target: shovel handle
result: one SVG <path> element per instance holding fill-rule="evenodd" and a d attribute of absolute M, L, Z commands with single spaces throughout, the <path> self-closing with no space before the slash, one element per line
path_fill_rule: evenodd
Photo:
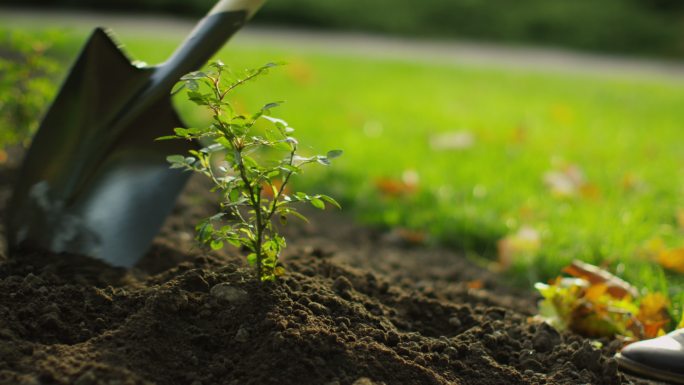
<path fill-rule="evenodd" d="M 185 74 L 199 69 L 223 46 L 225 42 L 243 26 L 256 12 L 266 0 L 220 0 L 199 23 L 184 42 L 165 63 L 160 66 L 158 76 L 164 79 L 163 83 L 169 82 L 174 83 Z"/>
<path fill-rule="evenodd" d="M 209 13 L 209 15 L 225 12 L 238 11 L 242 10 L 247 12 L 247 19 L 251 18 L 261 6 L 265 0 L 221 0 L 215 5 Z"/>

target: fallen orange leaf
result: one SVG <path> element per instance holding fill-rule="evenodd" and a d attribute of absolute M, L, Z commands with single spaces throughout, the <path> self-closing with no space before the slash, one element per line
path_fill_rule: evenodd
<path fill-rule="evenodd" d="M 383 195 L 393 197 L 397 197 L 411 194 L 415 192 L 415 186 L 409 185 L 400 180 L 391 179 L 387 178 L 379 178 L 375 180 L 375 186 Z"/>
<path fill-rule="evenodd" d="M 619 299 L 627 296 L 628 295 L 635 299 L 638 295 L 638 291 L 630 284 L 605 270 L 593 265 L 580 261 L 576 260 L 562 270 L 572 276 L 585 279 L 592 285 L 606 284 L 606 291 L 612 296 Z"/>
<path fill-rule="evenodd" d="M 427 238 L 425 232 L 422 231 L 403 228 L 400 228 L 396 230 L 399 237 L 405 242 L 413 245 L 417 245 L 424 244 Z"/>
<path fill-rule="evenodd" d="M 379 178 L 375 180 L 375 186 L 383 195 L 391 197 L 399 197 L 414 194 L 418 189 L 419 176 L 414 170 L 408 170 L 403 173 L 401 180 L 386 178 Z"/>
<path fill-rule="evenodd" d="M 467 282 L 467 286 L 469 289 L 473 289 L 478 290 L 483 288 L 484 287 L 484 283 L 482 280 L 478 279 L 479 280 L 475 280 Z"/>

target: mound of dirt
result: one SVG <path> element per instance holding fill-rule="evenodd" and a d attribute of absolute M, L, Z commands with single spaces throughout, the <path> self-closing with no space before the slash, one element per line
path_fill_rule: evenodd
<path fill-rule="evenodd" d="M 212 204 L 197 188 L 191 188 L 180 202 L 149 253 L 134 269 L 115 268 L 87 257 L 27 251 L 3 258 L 0 268 L 0 384 L 72 384 L 81 385 L 176 384 L 201 385 L 224 384 L 471 384 L 619 384 L 628 382 L 611 357 L 618 345 L 605 341 L 601 350 L 588 340 L 569 334 L 560 334 L 548 326 L 530 321 L 536 299 L 532 293 L 513 290 L 501 284 L 500 278 L 467 262 L 463 257 L 447 250 L 408 246 L 383 233 L 358 226 L 340 214 L 313 215 L 312 223 L 288 228 L 289 249 L 284 261 L 289 273 L 276 283 L 258 284 L 235 249 L 209 254 L 194 246 L 191 228 Z M 6 186 L 0 189 L 0 200 L 6 197 Z"/>

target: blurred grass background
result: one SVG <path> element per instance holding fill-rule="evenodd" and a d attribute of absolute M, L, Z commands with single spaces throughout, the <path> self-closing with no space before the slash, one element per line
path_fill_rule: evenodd
<path fill-rule="evenodd" d="M 518 0 L 513 3 L 508 0 L 426 0 L 410 2 L 398 2 L 391 0 L 351 0 L 331 1 L 309 0 L 279 0 L 267 2 L 255 19 L 255 23 L 354 31 L 368 31 L 415 36 L 468 39 L 559 46 L 596 51 L 678 57 L 684 56 L 684 2 L 677 0 Z M 3 0 L 3 4 L 11 4 L 23 6 L 64 7 L 132 12 L 159 12 L 194 17 L 202 15 L 214 4 L 214 0 Z"/>
<path fill-rule="evenodd" d="M 670 249 L 683 245 L 682 196 L 684 185 L 684 153 L 681 149 L 684 96 L 683 79 L 540 72 L 355 55 L 337 52 L 334 46 L 322 51 L 263 42 L 252 44 L 237 41 L 218 56 L 233 68 L 247 68 L 282 59 L 290 64 L 236 95 L 237 103 L 249 111 L 273 100 L 289 101 L 276 113 L 297 129 L 302 142 L 317 153 L 340 147 L 346 154 L 330 169 L 314 171 L 297 182 L 302 189 L 314 187 L 337 197 L 361 220 L 380 226 L 412 230 L 427 243 L 445 244 L 460 250 L 483 265 L 505 269 L 510 280 L 524 286 L 556 276 L 573 258 L 606 266 L 643 290 L 668 292 L 678 318 L 684 301 L 684 278 L 655 263 L 654 244 Z M 258 20 L 316 27 L 379 31 L 422 36 L 456 37 L 550 44 L 594 50 L 675 57 L 681 55 L 680 2 L 627 0 L 563 1 L 522 0 L 513 7 L 501 1 L 427 1 L 402 8 L 387 2 L 285 0 L 268 4 Z M 0 28 L 0 35 L 21 31 L 42 40 L 50 33 L 53 56 L 62 61 L 64 74 L 89 32 L 75 28 L 58 36 L 35 25 Z M 152 63 L 164 61 L 179 43 L 178 38 L 122 33 L 122 39 L 135 58 Z M 98 6 L 204 13 L 214 2 L 98 2 Z M 579 175 L 575 193 L 559 193 L 549 174 L 572 180 Z M 501 261 L 501 241 L 506 239 L 523 244 L 506 264 Z M 201 124 L 203 116 L 179 99 L 179 107 L 190 124 Z M 449 148 L 438 144 L 458 137 L 461 142 Z M 63 2 L 72 6 L 95 6 L 84 1 Z M 531 232 L 534 239 L 515 239 Z"/>

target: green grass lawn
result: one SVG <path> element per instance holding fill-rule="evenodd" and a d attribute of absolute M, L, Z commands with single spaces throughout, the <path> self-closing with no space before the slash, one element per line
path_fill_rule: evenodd
<path fill-rule="evenodd" d="M 663 270 L 648 257 L 647 246 L 652 239 L 660 239 L 669 247 L 681 246 L 684 232 L 677 221 L 678 209 L 683 208 L 684 158 L 681 139 L 684 126 L 684 84 L 657 80 L 534 73 L 354 57 L 268 45 L 250 46 L 233 44 L 218 56 L 233 68 L 253 67 L 269 61 L 285 61 L 290 64 L 235 95 L 239 104 L 252 111 L 268 101 L 288 101 L 276 114 L 297 129 L 302 143 L 319 152 L 341 147 L 346 154 L 331 168 L 310 173 L 311 179 L 296 181 L 303 188 L 314 185 L 340 198 L 346 208 L 363 220 L 381 226 L 399 226 L 428 232 L 430 240 L 459 248 L 484 265 L 497 259 L 497 241 L 524 228 L 532 228 L 540 235 L 540 247 L 516 254 L 508 275 L 523 286 L 553 277 L 574 258 L 605 265 L 628 281 L 645 290 L 669 291 L 677 314 L 681 314 L 683 277 Z M 557 197 L 544 182 L 545 173 L 575 165 L 584 172 L 585 182 L 577 196 Z M 163 61 L 175 47 L 178 41 L 122 37 L 135 58 L 152 63 Z M 474 142 L 462 149 L 438 150 L 430 143 L 436 135 L 464 131 Z M 405 176 L 418 177 L 417 190 L 391 197 L 378 189 L 379 181 L 400 180 Z M 86 35 L 74 31 L 57 48 L 64 57 L 73 57 Z M 189 106 L 180 102 L 180 108 L 190 123 L 203 119 Z"/>

